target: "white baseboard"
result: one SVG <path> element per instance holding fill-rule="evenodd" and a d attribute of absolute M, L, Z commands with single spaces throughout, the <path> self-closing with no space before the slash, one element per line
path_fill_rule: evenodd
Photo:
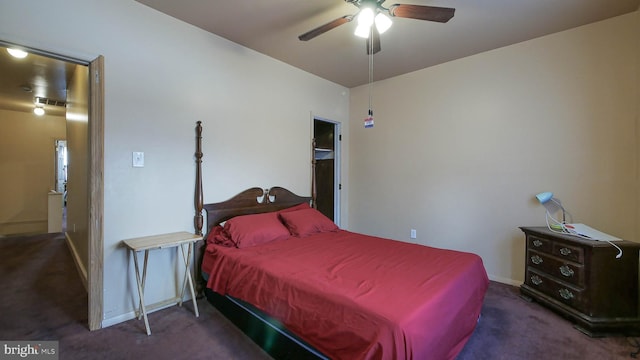
<path fill-rule="evenodd" d="M 129 312 L 109 318 L 107 318 L 102 321 L 102 328 L 104 328 L 134 319 L 136 319 L 136 311 L 134 310 Z M 148 314 L 174 306 L 177 306 L 177 303 L 173 302 L 165 305 L 156 307 L 151 309 L 148 308 L 154 305 L 147 305 L 147 314 Z M 185 300 L 183 302 L 191 301 L 191 297 L 185 296 Z M 150 322 L 150 328 L 152 325 Z"/>
<path fill-rule="evenodd" d="M 489 279 L 493 281 L 499 282 L 505 284 L 515 286 L 519 286 L 523 284 L 523 282 L 522 281 L 518 281 L 511 279 L 506 278 L 492 275 L 488 275 Z"/>
<path fill-rule="evenodd" d="M 135 311 L 131 311 L 131 312 L 126 313 L 113 317 L 107 319 L 103 319 L 101 328 L 103 329 L 107 327 L 115 325 L 135 318 Z"/>
<path fill-rule="evenodd" d="M 86 291 L 88 292 L 88 276 L 86 268 L 82 262 L 77 250 L 67 233 L 65 233 L 66 242 L 72 254 L 76 268 L 80 276 Z"/>

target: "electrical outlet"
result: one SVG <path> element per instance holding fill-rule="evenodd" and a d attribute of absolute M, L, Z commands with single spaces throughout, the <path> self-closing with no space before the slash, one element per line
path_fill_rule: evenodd
<path fill-rule="evenodd" d="M 411 229 L 410 232 L 410 237 L 411 239 L 415 239 L 417 238 L 417 234 L 416 229 Z"/>

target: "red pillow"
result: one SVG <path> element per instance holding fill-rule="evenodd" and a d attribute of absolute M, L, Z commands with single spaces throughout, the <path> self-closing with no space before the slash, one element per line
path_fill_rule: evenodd
<path fill-rule="evenodd" d="M 304 237 L 312 234 L 324 232 L 337 231 L 339 228 L 335 223 L 320 212 L 312 208 L 302 210 L 280 213 L 279 216 L 282 221 L 293 235 L 299 237 Z"/>
<path fill-rule="evenodd" d="M 277 212 L 237 216 L 225 222 L 224 230 L 229 236 L 231 240 L 235 243 L 236 247 L 240 248 L 258 245 L 265 243 L 290 237 L 288 229 L 279 221 Z"/>
<path fill-rule="evenodd" d="M 207 244 L 214 244 L 223 246 L 228 247 L 236 247 L 235 243 L 230 239 L 228 235 L 224 230 L 222 226 L 218 225 L 213 227 L 207 236 Z"/>
<path fill-rule="evenodd" d="M 280 210 L 280 213 L 302 210 L 311 208 L 309 204 L 307 203 L 300 203 L 300 204 L 287 208 Z"/>

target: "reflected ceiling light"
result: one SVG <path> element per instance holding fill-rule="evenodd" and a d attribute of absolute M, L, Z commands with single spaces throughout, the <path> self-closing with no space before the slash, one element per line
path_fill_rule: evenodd
<path fill-rule="evenodd" d="M 67 112 L 66 115 L 66 120 L 80 122 L 88 122 L 88 116 L 87 114 L 77 113 Z"/>
<path fill-rule="evenodd" d="M 16 48 L 7 48 L 7 52 L 14 57 L 17 58 L 21 59 L 26 57 L 29 54 L 23 50 Z"/>

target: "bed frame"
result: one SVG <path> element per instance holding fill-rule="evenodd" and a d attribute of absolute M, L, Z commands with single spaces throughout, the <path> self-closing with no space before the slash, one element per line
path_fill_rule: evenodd
<path fill-rule="evenodd" d="M 198 241 L 195 247 L 195 276 L 197 296 L 201 298 L 204 294 L 208 301 L 270 355 L 277 359 L 327 359 L 323 355 L 289 331 L 275 319 L 248 304 L 236 299 L 218 294 L 206 288 L 206 282 L 201 270 L 201 266 L 205 248 L 205 241 Z M 196 126 L 196 150 L 195 154 L 196 168 L 195 207 L 194 225 L 196 234 L 203 235 L 203 219 L 202 211 L 206 210 L 207 222 L 207 229 L 205 236 L 212 227 L 235 216 L 276 211 L 303 203 L 314 204 L 313 197 L 299 196 L 282 187 L 274 187 L 267 189 L 256 187 L 245 190 L 228 200 L 222 202 L 203 204 L 202 175 L 202 126 L 199 120 Z M 312 194 L 316 187 L 312 185 Z"/>

